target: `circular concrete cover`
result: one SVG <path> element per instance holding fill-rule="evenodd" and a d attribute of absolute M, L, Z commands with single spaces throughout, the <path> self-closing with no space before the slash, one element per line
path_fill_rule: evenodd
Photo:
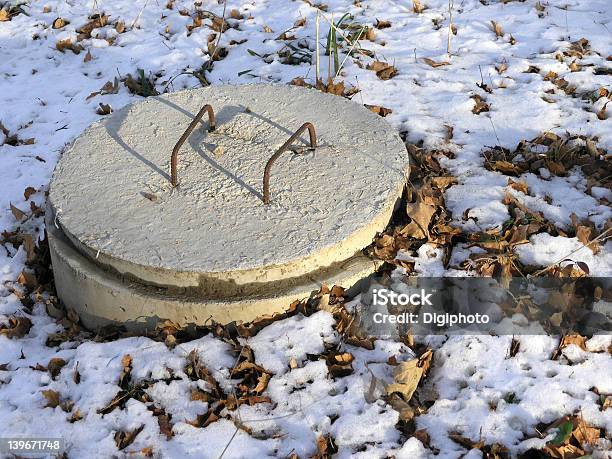
<path fill-rule="evenodd" d="M 93 124 L 66 150 L 57 167 L 50 188 L 50 204 L 62 229 L 77 248 L 95 261 L 130 277 L 161 286 L 199 288 L 204 292 L 294 278 L 348 258 L 369 244 L 375 233 L 385 227 L 400 196 L 408 163 L 406 148 L 394 129 L 376 114 L 346 99 L 299 87 L 268 85 L 242 86 L 217 86 L 148 98 Z M 285 153 L 273 164 L 270 182 L 271 204 L 262 203 L 262 179 L 265 164 L 271 155 L 306 121 L 315 124 L 319 147 L 305 154 Z M 181 147 L 178 162 L 179 187 L 170 185 L 170 155 L 175 144 L 201 107 L 208 102 L 217 115 L 217 130 L 207 133 L 207 116 Z M 297 150 L 307 147 L 307 131 L 294 144 Z"/>

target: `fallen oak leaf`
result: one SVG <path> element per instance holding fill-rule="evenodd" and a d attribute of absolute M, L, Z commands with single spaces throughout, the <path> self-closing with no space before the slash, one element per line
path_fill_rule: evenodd
<path fill-rule="evenodd" d="M 244 17 L 239 11 L 238 9 L 232 9 L 230 12 L 230 16 L 232 19 L 239 20 L 243 19 Z"/>
<path fill-rule="evenodd" d="M 592 236 L 593 228 L 584 225 L 580 225 L 576 227 L 576 237 L 582 244 L 591 249 L 593 254 L 597 254 L 600 250 L 600 246 L 596 243 L 592 242 L 594 238 Z"/>
<path fill-rule="evenodd" d="M 352 366 L 353 356 L 351 353 L 346 352 L 341 354 L 333 353 L 326 356 L 326 361 L 330 375 L 335 378 L 347 376 L 353 373 L 354 370 Z"/>
<path fill-rule="evenodd" d="M 409 401 L 416 390 L 419 384 L 430 368 L 433 355 L 433 350 L 427 350 L 421 357 L 404 362 L 395 367 L 393 373 L 394 379 L 394 383 L 389 384 L 386 389 L 387 394 L 391 396 L 394 392 L 402 395 L 405 401 Z"/>
<path fill-rule="evenodd" d="M 423 369 L 417 365 L 419 359 L 414 359 L 409 361 L 400 363 L 394 370 L 393 374 L 394 378 L 394 383 L 389 384 L 386 388 L 387 395 L 391 395 L 397 393 L 401 394 L 405 401 L 409 401 L 416 390 L 423 374 Z"/>
<path fill-rule="evenodd" d="M 61 371 L 61 369 L 65 366 L 67 362 L 64 359 L 60 358 L 52 358 L 49 362 L 47 366 L 49 372 L 53 381 L 58 376 Z"/>
<path fill-rule="evenodd" d="M 387 20 L 384 20 L 376 19 L 376 23 L 375 23 L 374 27 L 381 30 L 386 28 L 390 28 L 391 26 L 391 22 Z"/>
<path fill-rule="evenodd" d="M 451 186 L 457 184 L 458 182 L 457 178 L 452 176 L 439 176 L 435 177 L 431 177 L 431 182 L 432 186 L 437 187 L 441 192 L 445 190 Z"/>
<path fill-rule="evenodd" d="M 166 436 L 166 439 L 169 440 L 175 435 L 172 429 L 171 419 L 171 415 L 165 413 L 157 416 L 158 420 L 158 425 L 160 429 L 160 433 Z"/>
<path fill-rule="evenodd" d="M 488 104 L 486 102 L 481 96 L 477 95 L 474 95 L 470 97 L 475 101 L 475 104 L 472 110 L 472 113 L 477 114 L 479 114 L 483 112 L 488 112 L 490 108 Z"/>
<path fill-rule="evenodd" d="M 501 25 L 495 21 L 491 20 L 492 29 L 497 37 L 503 37 L 504 33 Z"/>
<path fill-rule="evenodd" d="M 68 418 L 68 422 L 73 423 L 79 421 L 83 419 L 83 416 L 79 409 L 77 408 L 75 412 Z"/>
<path fill-rule="evenodd" d="M 521 168 L 514 164 L 508 161 L 501 160 L 499 161 L 490 161 L 486 163 L 488 169 L 494 171 L 500 172 L 507 175 L 519 176 L 524 172 Z M 517 183 L 516 181 L 512 183 Z"/>
<path fill-rule="evenodd" d="M 401 229 L 401 234 L 406 237 L 410 237 L 416 239 L 427 239 L 429 236 L 429 226 L 437 210 L 436 207 L 425 203 L 419 200 L 415 203 L 407 203 L 406 209 L 411 221 L 405 227 Z"/>
<path fill-rule="evenodd" d="M 9 317 L 9 322 L 8 326 L 4 324 L 0 324 L 0 334 L 8 337 L 9 338 L 21 338 L 28 334 L 31 328 L 32 324 L 31 320 L 28 317 L 14 316 Z"/>
<path fill-rule="evenodd" d="M 145 425 L 144 424 L 132 431 L 125 432 L 123 431 L 119 431 L 115 433 L 114 438 L 116 444 L 118 449 L 121 450 L 125 449 L 128 446 L 133 443 L 137 435 L 144 429 Z"/>
<path fill-rule="evenodd" d="M 10 208 L 11 212 L 16 220 L 20 222 L 26 218 L 27 214 L 12 204 L 10 204 Z"/>
<path fill-rule="evenodd" d="M 443 66 L 450 65 L 450 62 L 447 61 L 437 62 L 432 59 L 426 57 L 422 59 L 424 62 L 434 68 L 440 67 Z"/>
<path fill-rule="evenodd" d="M 586 337 L 576 334 L 572 335 L 565 335 L 562 337 L 558 346 L 553 353 L 550 360 L 557 360 L 562 353 L 563 349 L 573 344 L 577 346 L 584 351 L 588 350 L 587 349 L 586 344 Z"/>
<path fill-rule="evenodd" d="M 112 113 L 113 111 L 112 107 L 108 104 L 99 103 L 99 105 L 97 109 L 96 108 L 96 113 L 99 115 L 108 115 Z"/>
<path fill-rule="evenodd" d="M 393 78 L 398 73 L 397 69 L 393 66 L 390 66 L 386 68 L 377 72 L 376 73 L 377 77 L 383 80 L 387 80 Z"/>
<path fill-rule="evenodd" d="M 554 161 L 550 160 L 546 160 L 545 164 L 549 171 L 555 175 L 560 176 L 565 176 L 566 174 L 566 170 L 564 166 L 559 162 Z"/>
<path fill-rule="evenodd" d="M 572 435 L 583 448 L 586 445 L 593 446 L 594 444 L 600 436 L 600 429 L 593 427 L 589 426 L 582 418 L 577 418 L 577 424 L 572 433 Z"/>
<path fill-rule="evenodd" d="M 608 100 L 597 113 L 597 118 L 600 120 L 606 120 L 608 117 L 608 115 L 606 111 L 607 106 L 609 102 Z"/>
<path fill-rule="evenodd" d="M 79 44 L 75 44 L 72 40 L 71 38 L 67 38 L 56 42 L 56 49 L 61 52 L 63 53 L 67 50 L 71 50 L 74 54 L 79 54 L 84 48 Z"/>
<path fill-rule="evenodd" d="M 53 21 L 52 26 L 53 29 L 60 29 L 64 27 L 68 24 L 70 23 L 70 22 L 60 17 L 58 17 Z"/>
<path fill-rule="evenodd" d="M 28 289 L 33 290 L 38 286 L 38 281 L 35 275 L 31 273 L 26 271 L 22 271 L 18 277 L 16 281 L 21 285 Z"/>
<path fill-rule="evenodd" d="M 272 376 L 271 374 L 266 372 L 267 373 L 263 373 L 259 376 L 257 380 L 257 384 L 253 391 L 255 394 L 259 395 L 265 391 Z"/>
<path fill-rule="evenodd" d="M 392 109 L 376 105 L 372 105 L 364 104 L 366 108 L 382 117 L 386 117 L 387 115 L 392 113 Z"/>
<path fill-rule="evenodd" d="M 55 408 L 60 405 L 60 396 L 59 392 L 52 390 L 44 390 L 43 389 L 42 394 L 48 403 L 44 406 L 47 407 Z"/>
<path fill-rule="evenodd" d="M 261 403 L 272 403 L 271 397 L 265 396 L 252 395 L 245 398 L 242 398 L 239 400 L 240 404 L 245 403 L 245 402 L 250 406 Z"/>
<path fill-rule="evenodd" d="M 415 417 L 416 413 L 414 408 L 410 406 L 408 402 L 402 398 L 398 393 L 392 393 L 388 398 L 388 402 L 394 410 L 398 412 L 400 421 L 406 422 L 410 422 Z"/>
<path fill-rule="evenodd" d="M 24 198 L 27 200 L 29 200 L 30 196 L 31 196 L 36 193 L 36 189 L 30 186 L 26 187 L 23 194 L 24 194 Z"/>
<path fill-rule="evenodd" d="M 482 440 L 477 442 L 470 439 L 458 433 L 451 433 L 447 436 L 456 443 L 469 450 L 474 449 L 481 450 L 485 444 Z"/>
<path fill-rule="evenodd" d="M 387 80 L 394 77 L 398 73 L 397 69 L 393 66 L 385 62 L 379 61 L 375 61 L 367 66 L 367 69 L 372 70 L 376 73 L 377 77 L 383 80 Z"/>
<path fill-rule="evenodd" d="M 517 191 L 519 191 L 525 194 L 525 195 L 529 195 L 529 191 L 527 183 L 523 181 L 513 181 L 512 179 L 508 179 L 508 186 Z"/>
<path fill-rule="evenodd" d="M 425 5 L 421 4 L 420 0 L 413 0 L 413 8 L 412 8 L 414 13 L 419 14 L 423 12 L 427 7 Z"/>

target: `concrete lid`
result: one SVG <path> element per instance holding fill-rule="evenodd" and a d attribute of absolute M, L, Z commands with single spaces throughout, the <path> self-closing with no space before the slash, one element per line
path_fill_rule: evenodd
<path fill-rule="evenodd" d="M 402 191 L 408 159 L 404 144 L 390 124 L 364 107 L 340 97 L 298 87 L 270 85 L 216 86 L 147 98 L 93 124 L 66 150 L 57 167 L 50 186 L 50 204 L 63 231 L 81 251 L 119 272 L 154 284 L 187 287 L 201 286 L 210 280 L 242 284 L 263 283 L 297 276 L 347 258 L 370 243 L 374 234 L 384 228 Z M 268 158 L 307 120 L 315 125 L 319 144 L 314 155 L 283 154 L 273 166 L 271 177 L 271 205 L 265 206 L 261 199 L 263 170 Z M 207 120 L 193 132 L 180 150 L 178 164 L 179 188 L 173 188 L 169 181 L 170 158 L 173 147 L 200 108 L 209 102 L 217 115 L 217 130 L 206 132 Z M 306 145 L 307 133 L 295 145 Z"/>

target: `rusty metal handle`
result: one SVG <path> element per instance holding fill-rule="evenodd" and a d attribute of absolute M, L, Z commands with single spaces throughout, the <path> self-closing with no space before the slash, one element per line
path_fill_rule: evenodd
<path fill-rule="evenodd" d="M 177 170 L 178 154 L 181 147 L 193 131 L 197 125 L 202 119 L 205 113 L 208 113 L 209 123 L 208 132 L 213 132 L 216 127 L 216 118 L 212 106 L 206 103 L 200 110 L 174 146 L 171 157 L 171 183 L 174 188 L 178 185 L 178 177 Z"/>
<path fill-rule="evenodd" d="M 263 180 L 263 201 L 266 206 L 270 203 L 270 190 L 269 186 L 270 174 L 273 163 L 279 158 L 282 153 L 286 151 L 301 134 L 307 129 L 309 130 L 310 144 L 311 149 L 317 147 L 317 141 L 315 129 L 313 124 L 309 122 L 306 122 L 271 156 L 265 166 Z"/>

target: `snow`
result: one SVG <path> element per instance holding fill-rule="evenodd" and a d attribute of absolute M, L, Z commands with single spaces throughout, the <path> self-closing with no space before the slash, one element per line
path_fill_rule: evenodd
<path fill-rule="evenodd" d="M 529 243 L 521 245 L 515 248 L 521 262 L 527 265 L 540 266 L 540 265 L 547 266 L 568 259 L 575 262 L 580 261 L 586 263 L 589 268 L 591 274 L 603 277 L 609 276 L 612 271 L 612 242 L 607 242 L 601 251 L 595 254 L 588 248 L 575 238 L 555 237 L 545 233 L 541 233 L 532 236 Z"/>
<path fill-rule="evenodd" d="M 248 344 L 254 351 L 257 357 L 257 363 L 276 374 L 285 373 L 289 368 L 289 362 L 294 358 L 298 365 L 302 363 L 308 354 L 319 354 L 323 352 L 325 343 L 332 344 L 338 340 L 332 328 L 335 322 L 331 314 L 325 311 L 320 311 L 309 317 L 299 317 L 276 322 L 265 328 L 254 337 L 248 340 Z M 290 339 L 294 336 L 299 336 L 303 339 L 296 345 Z"/>
<path fill-rule="evenodd" d="M 228 377 L 236 359 L 230 345 L 210 335 L 172 348 L 146 338 L 127 338 L 109 342 L 67 342 L 56 348 L 44 345 L 49 334 L 63 331 L 38 302 L 29 314 L 9 289 L 25 267 L 25 250 L 5 243 L 0 251 L 0 322 L 13 315 L 30 317 L 34 326 L 23 339 L 0 338 L 0 363 L 8 363 L 8 370 L 0 370 L 0 436 L 58 436 L 66 439 L 69 457 L 131 457 L 150 446 L 158 457 L 278 457 L 315 455 L 318 436 L 331 434 L 338 448 L 337 457 L 430 458 L 432 450 L 395 428 L 399 414 L 380 399 L 393 371 L 386 359 L 408 360 L 415 354 L 403 343 L 379 340 L 372 352 L 344 344 L 334 329 L 333 315 L 324 311 L 274 322 L 255 336 L 242 341 L 254 350 L 256 362 L 274 374 L 265 393 L 273 402 L 241 407 L 230 415 L 254 430 L 251 436 L 224 417 L 203 429 L 187 424 L 208 409 L 206 402 L 190 400 L 190 392 L 198 385 L 184 373 L 187 356 L 193 349 L 226 391 L 238 383 Z M 612 121 L 596 117 L 607 99 L 589 100 L 600 87 L 611 89 L 609 75 L 594 73 L 594 68 L 610 68 L 612 15 L 607 0 L 547 2 L 540 18 L 534 1 L 455 1 L 453 20 L 458 32 L 452 36 L 452 57 L 447 56 L 448 0 L 425 0 L 426 10 L 415 15 L 410 2 L 395 0 L 328 0 L 327 18 L 337 18 L 350 11 L 360 23 L 372 24 L 376 18 L 389 20 L 392 27 L 376 31 L 375 41 L 361 41 L 361 46 L 398 68 L 398 75 L 384 82 L 366 67 L 371 58 L 347 59 L 338 78 L 360 90 L 352 100 L 393 109 L 386 119 L 412 142 L 423 142 L 424 147 L 455 152 L 444 164 L 459 182 L 444 193 L 454 224 L 467 232 L 500 228 L 510 215 L 502 200 L 507 192 L 563 229 L 571 225 L 571 215 L 590 220 L 601 230 L 610 218 L 611 191 L 603 186 L 588 187 L 588 178 L 576 167 L 565 177 L 552 176 L 546 169 L 518 177 L 528 185 L 529 196 L 508 187 L 507 176 L 484 169 L 483 148 L 499 145 L 509 149 L 548 130 L 596 137 L 601 148 L 612 149 Z M 52 171 L 64 147 L 101 115 L 95 113 L 99 103 L 110 104 L 114 111 L 138 99 L 120 81 L 118 92 L 89 96 L 110 82 L 141 69 L 155 80 L 159 92 L 200 86 L 193 74 L 207 61 L 208 20 L 188 34 L 186 27 L 194 21 L 179 11 L 194 12 L 194 2 L 177 0 L 169 10 L 165 2 L 32 0 L 23 5 L 26 12 L 0 24 L 0 122 L 22 142 L 32 137 L 34 144 L 2 145 L 5 135 L 0 132 L 0 231 L 21 231 L 41 238 L 44 225 L 41 217 L 18 223 L 9 205 L 29 213 L 30 201 L 42 207 Z M 438 394 L 428 412 L 416 418 L 416 428 L 426 429 L 442 458 L 480 457 L 480 451 L 467 451 L 448 437 L 451 431 L 475 440 L 504 443 L 514 454 L 546 444 L 534 431 L 538 422 L 551 422 L 566 414 L 579 413 L 589 423 L 612 431 L 612 410 L 600 411 L 593 386 L 601 393 L 612 393 L 610 336 L 594 336 L 587 341 L 587 351 L 569 345 L 556 360 L 550 360 L 559 337 L 519 336 L 520 352 L 509 358 L 510 336 L 418 337 L 435 349 L 434 365 L 423 387 Z M 305 2 L 257 0 L 250 2 L 228 1 L 227 11 L 236 8 L 246 17 L 224 33 L 220 44 L 230 52 L 205 75 L 211 83 L 289 82 L 297 76 L 313 82 L 316 68 L 311 64 L 285 65 L 276 53 L 285 45 L 275 38 L 303 17 L 306 25 L 291 30 L 303 46 L 314 51 L 316 9 Z M 522 264 L 544 267 L 566 258 L 586 262 L 593 276 L 609 276 L 612 269 L 612 242 L 606 242 L 596 255 L 576 239 L 540 233 L 514 250 Z M 134 380 L 158 380 L 146 390 L 156 405 L 172 415 L 174 437 L 169 441 L 160 432 L 157 419 L 145 405 L 131 398 L 124 407 L 104 415 L 97 413 L 117 394 L 122 355 L 132 355 Z M 402 258 L 415 261 L 415 271 L 419 276 L 467 275 L 457 266 L 478 248 L 455 247 L 449 270 L 444 270 L 442 251 L 427 244 Z M 97 9 L 110 16 L 110 25 L 95 29 L 79 55 L 54 48 L 61 39 L 77 40 L 78 29 Z M 332 379 L 324 360 L 309 360 L 328 346 L 337 346 L 355 356 L 352 375 Z M 54 390 L 75 403 L 70 413 L 46 406 L 41 390 Z M 588 38 L 592 52 L 579 59 L 556 57 L 580 37 Z M 118 451 L 113 434 L 143 425 L 144 429 L 124 451 Z M 572 98 L 543 77 L 551 70 L 577 88 Z M 38 364 L 46 366 L 51 358 L 62 358 L 68 363 L 53 381 L 48 372 L 32 369 Z M 491 111 L 473 115 L 475 93 L 486 99 Z M 223 5 L 213 0 L 204 0 L 201 7 L 221 16 Z M 63 30 L 52 29 L 50 25 L 59 16 L 71 22 Z M 373 373 L 380 381 L 373 402 L 369 394 Z M 495 37 L 490 20 L 500 23 L 505 36 Z M 391 281 L 399 286 L 404 272 L 396 270 Z M 422 58 L 451 64 L 432 68 Z M 126 33 L 115 31 L 117 20 L 125 23 Z M 27 199 L 23 193 L 29 185 L 37 191 Z M 574 59 L 583 66 L 576 72 L 569 68 Z M 323 58 L 320 71 L 327 77 L 327 58 Z M 68 421 L 78 408 L 83 420 Z M 448 140 L 446 126 L 453 126 L 453 138 Z M 489 94 L 476 85 L 483 83 L 493 90 Z M 76 368 L 81 378 L 79 385 L 72 379 Z M 322 18 L 322 39 L 329 26 Z M 172 373 L 178 380 L 164 382 Z"/>

